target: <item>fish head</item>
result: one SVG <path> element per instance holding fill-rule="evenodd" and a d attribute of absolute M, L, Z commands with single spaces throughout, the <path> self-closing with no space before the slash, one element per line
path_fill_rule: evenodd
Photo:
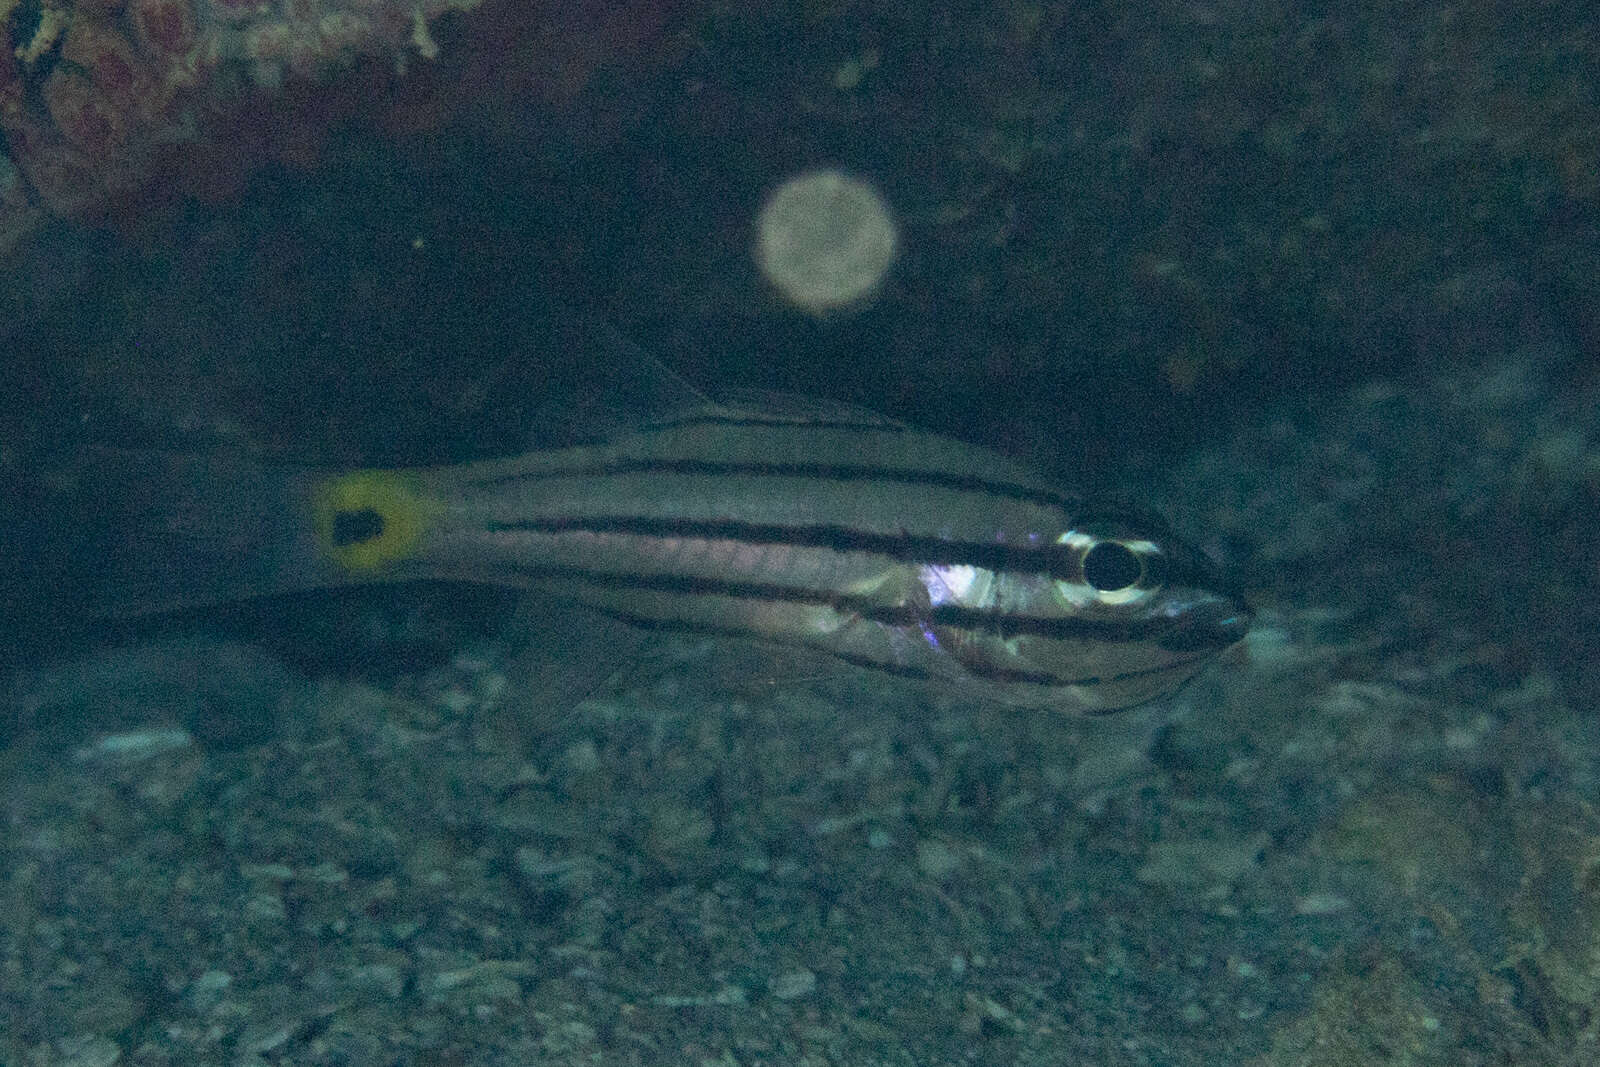
<path fill-rule="evenodd" d="M 1127 512 L 1097 517 L 1090 513 L 1056 538 L 1061 552 L 1051 575 L 1047 613 L 1056 612 L 1065 623 L 1056 634 L 1044 627 L 1037 641 L 1023 642 L 1018 656 L 1059 680 L 1055 700 L 1071 708 L 1099 713 L 1133 706 L 1174 693 L 1216 656 L 1245 637 L 1253 616 L 1243 597 L 1222 580 L 1217 566 L 1206 554 L 1177 537 L 1163 521 L 1151 515 Z"/>
<path fill-rule="evenodd" d="M 1220 578 L 1217 566 L 1202 552 L 1181 540 L 1158 518 L 1121 511 L 1078 516 L 1040 552 L 1042 564 L 989 573 L 989 581 L 969 583 L 970 597 L 964 605 L 943 609 L 945 615 L 966 625 L 935 633 L 972 676 L 986 680 L 1006 703 L 1076 714 L 1102 714 L 1136 706 L 1174 693 L 1219 654 L 1242 639 L 1253 618 L 1248 604 Z"/>

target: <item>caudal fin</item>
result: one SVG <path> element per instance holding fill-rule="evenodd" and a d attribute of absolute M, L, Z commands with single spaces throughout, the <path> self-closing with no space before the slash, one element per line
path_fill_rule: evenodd
<path fill-rule="evenodd" d="M 195 456 L 140 450 L 89 449 L 46 470 L 0 504 L 0 536 L 7 540 L 0 590 L 12 612 L 41 619 L 109 619 L 233 601 L 338 583 L 342 575 L 318 549 L 310 515 L 309 494 L 317 473 L 266 465 L 235 457 Z"/>

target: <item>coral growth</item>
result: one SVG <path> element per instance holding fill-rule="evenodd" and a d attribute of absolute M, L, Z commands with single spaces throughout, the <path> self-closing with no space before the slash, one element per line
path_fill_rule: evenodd
<path fill-rule="evenodd" d="M 493 32 L 459 34 L 469 55 L 421 89 L 402 105 L 434 122 L 489 86 L 527 86 L 530 68 L 557 58 L 563 67 L 533 72 L 533 80 L 551 82 L 581 74 L 659 35 L 668 5 L 657 2 L 552 4 L 486 0 L 493 13 L 475 13 L 484 0 L 0 0 L 0 255 L 46 215 L 118 217 L 167 188 L 155 176 L 183 176 L 186 190 L 230 192 L 253 159 L 274 154 L 305 161 L 335 123 L 395 105 L 392 82 L 413 81 L 418 67 L 438 67 L 440 21 L 453 12 L 474 12 L 467 21 Z M 420 119 L 412 112 L 398 122 L 413 129 Z"/>

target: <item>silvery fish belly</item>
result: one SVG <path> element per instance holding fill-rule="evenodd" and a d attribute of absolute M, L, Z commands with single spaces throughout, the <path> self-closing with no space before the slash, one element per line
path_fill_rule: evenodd
<path fill-rule="evenodd" d="M 486 463 L 410 470 L 311 471 L 229 459 L 108 451 L 79 466 L 72 488 L 91 511 L 57 555 L 93 559 L 92 569 L 64 567 L 48 583 L 91 615 L 117 616 L 355 583 L 440 579 L 515 587 L 587 606 L 637 626 L 691 630 L 817 648 L 853 664 L 999 702 L 1071 713 L 1112 711 L 1169 694 L 1243 634 L 1250 616 L 1240 599 L 1218 589 L 1206 560 L 1148 517 L 1086 502 L 996 454 L 856 411 L 777 412 L 706 405 L 593 445 L 553 449 Z"/>

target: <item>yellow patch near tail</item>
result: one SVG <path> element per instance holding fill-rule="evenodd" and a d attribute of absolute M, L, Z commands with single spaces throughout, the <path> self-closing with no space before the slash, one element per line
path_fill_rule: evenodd
<path fill-rule="evenodd" d="M 314 526 L 320 547 L 339 565 L 355 573 L 370 573 L 414 555 L 438 505 L 420 492 L 412 479 L 402 473 L 380 470 L 359 470 L 327 479 L 314 487 L 312 497 Z"/>

